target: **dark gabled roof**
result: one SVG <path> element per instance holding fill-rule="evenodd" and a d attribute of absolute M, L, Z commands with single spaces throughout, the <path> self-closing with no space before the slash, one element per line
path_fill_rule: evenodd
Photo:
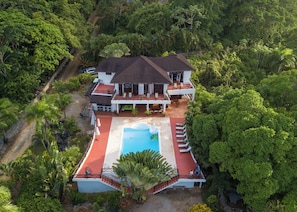
<path fill-rule="evenodd" d="M 187 60 L 183 55 L 179 54 L 175 55 L 171 55 L 166 57 L 151 57 L 150 59 L 160 67 L 166 71 L 167 72 L 186 71 L 193 70 L 193 69 Z"/>
<path fill-rule="evenodd" d="M 111 105 L 111 102 L 112 96 L 95 95 L 94 95 L 93 94 L 90 98 L 90 103 L 94 103 L 102 105 Z"/>
<path fill-rule="evenodd" d="M 124 69 L 117 72 L 111 81 L 111 83 L 164 83 L 171 83 L 171 81 L 166 71 L 164 70 L 154 63 L 148 58 L 144 56 L 139 56 L 141 57 L 138 57 Z"/>
<path fill-rule="evenodd" d="M 166 57 L 150 57 L 142 56 L 130 58 L 111 58 L 103 60 L 98 66 L 96 70 L 98 72 L 116 73 L 111 81 L 111 83 L 156 83 L 167 84 L 171 83 L 170 79 L 167 72 L 184 71 L 193 69 L 187 61 L 182 55 L 173 55 Z"/>
<path fill-rule="evenodd" d="M 105 59 L 97 66 L 96 71 L 97 72 L 101 72 L 116 73 L 121 70 L 126 68 L 129 64 L 135 60 L 137 58 L 126 58 L 122 57 L 124 58 L 111 58 Z"/>

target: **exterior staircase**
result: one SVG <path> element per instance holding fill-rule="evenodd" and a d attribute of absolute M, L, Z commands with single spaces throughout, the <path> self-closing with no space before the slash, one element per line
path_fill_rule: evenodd
<path fill-rule="evenodd" d="M 169 180 L 156 185 L 150 189 L 147 193 L 150 194 L 155 194 L 164 190 L 170 186 L 171 186 L 178 182 L 179 176 L 180 175 L 175 175 Z M 103 175 L 101 175 L 101 178 L 102 182 L 103 182 L 115 189 L 121 191 L 121 184 L 117 181 L 107 176 Z"/>

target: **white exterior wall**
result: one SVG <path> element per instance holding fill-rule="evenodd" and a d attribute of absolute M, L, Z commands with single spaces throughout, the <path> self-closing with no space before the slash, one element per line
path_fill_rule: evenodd
<path fill-rule="evenodd" d="M 101 182 L 101 179 L 95 179 L 89 178 L 87 179 L 77 179 L 76 182 L 77 180 L 78 191 L 82 193 L 97 193 L 101 192 L 112 191 L 117 190 L 113 188 L 112 187 L 105 184 Z"/>
<path fill-rule="evenodd" d="M 167 92 L 168 84 L 164 84 L 163 89 L 163 94 L 166 94 Z"/>
<path fill-rule="evenodd" d="M 190 181 L 180 181 L 179 179 L 178 183 L 177 183 L 173 185 L 168 187 L 169 188 L 179 187 L 190 188 L 194 188 L 194 183 L 196 182 L 192 181 L 188 180 Z"/>
<path fill-rule="evenodd" d="M 116 94 L 119 94 L 119 84 L 115 84 L 114 87 L 115 85 Z"/>
<path fill-rule="evenodd" d="M 191 71 L 184 71 L 183 78 L 183 82 L 185 83 L 189 83 L 190 81 L 191 75 Z"/>
<path fill-rule="evenodd" d="M 110 82 L 114 76 L 116 74 L 114 73 L 110 74 L 112 75 L 108 75 L 104 72 L 101 72 L 97 75 L 99 75 L 99 78 L 101 82 L 108 85 L 108 84 L 112 84 Z"/>

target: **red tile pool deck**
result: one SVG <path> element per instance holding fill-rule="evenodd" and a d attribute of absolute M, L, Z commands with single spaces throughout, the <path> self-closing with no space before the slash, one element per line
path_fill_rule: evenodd
<path fill-rule="evenodd" d="M 76 173 L 76 178 L 85 178 L 85 173 L 86 169 L 90 170 L 92 174 L 91 177 L 94 178 L 99 178 L 100 176 L 101 170 L 103 167 L 105 156 L 109 135 L 112 119 L 112 117 L 108 116 L 96 116 L 100 119 L 101 125 L 99 128 L 100 135 L 94 135 L 89 148 L 81 164 L 80 165 L 79 169 Z M 191 169 L 194 170 L 196 165 L 196 161 L 194 161 L 190 151 L 185 153 L 180 153 L 177 141 L 176 134 L 176 123 L 180 123 L 184 122 L 184 118 L 170 118 L 170 122 L 172 135 L 173 140 L 172 140 L 174 148 L 174 152 L 178 171 L 181 178 L 188 178 Z"/>

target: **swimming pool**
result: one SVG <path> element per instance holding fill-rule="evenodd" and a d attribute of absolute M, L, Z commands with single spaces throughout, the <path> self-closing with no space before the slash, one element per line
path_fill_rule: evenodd
<path fill-rule="evenodd" d="M 120 154 L 126 154 L 132 152 L 136 153 L 144 150 L 149 149 L 160 153 L 160 149 L 159 140 L 160 137 L 158 128 L 153 125 L 149 125 L 145 123 L 138 123 L 130 127 L 127 127 L 123 128 L 122 140 L 121 145 L 121 149 Z"/>

